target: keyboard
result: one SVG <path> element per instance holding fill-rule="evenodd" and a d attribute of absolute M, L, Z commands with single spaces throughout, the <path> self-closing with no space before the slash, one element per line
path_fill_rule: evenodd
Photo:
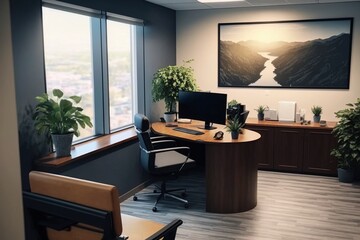
<path fill-rule="evenodd" d="M 180 127 L 175 127 L 177 128 L 173 128 L 173 130 L 178 131 L 185 133 L 191 134 L 194 135 L 200 135 L 204 134 L 203 132 L 191 129 Z"/>

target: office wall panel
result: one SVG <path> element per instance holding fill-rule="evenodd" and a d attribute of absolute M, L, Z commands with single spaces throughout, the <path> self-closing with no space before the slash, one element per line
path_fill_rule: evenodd
<path fill-rule="evenodd" d="M 312 120 L 311 106 L 315 105 L 319 105 L 323 107 L 323 112 L 322 119 L 332 121 L 336 120 L 334 112 L 346 107 L 345 103 L 354 102 L 359 95 L 360 89 L 360 68 L 356 67 L 360 64 L 360 2 L 349 2 L 343 3 L 299 5 L 268 7 L 222 9 L 206 10 L 181 11 L 177 12 L 177 62 L 180 63 L 185 59 L 194 59 L 193 66 L 195 70 L 195 75 L 201 89 L 208 91 L 227 93 L 229 100 L 235 99 L 244 104 L 250 112 L 250 117 L 256 117 L 256 113 L 253 109 L 260 105 L 267 105 L 271 108 L 277 109 L 278 101 L 293 101 L 297 102 L 297 107 L 305 109 L 306 113 L 306 119 Z M 315 19 L 343 18 L 350 17 L 354 18 L 352 46 L 352 53 L 350 79 L 350 89 L 343 90 L 289 89 L 270 89 L 260 88 L 256 89 L 242 88 L 230 88 L 218 87 L 218 23 L 247 22 L 258 22 Z"/>

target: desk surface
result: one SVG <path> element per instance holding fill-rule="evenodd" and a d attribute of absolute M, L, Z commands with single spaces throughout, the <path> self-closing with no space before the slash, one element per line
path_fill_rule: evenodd
<path fill-rule="evenodd" d="M 178 124 L 178 127 L 181 127 L 200 131 L 205 133 L 201 135 L 194 135 L 173 130 L 174 127 L 165 127 L 165 123 L 159 122 L 152 123 L 151 127 L 154 132 L 160 134 L 192 141 L 197 141 L 207 143 L 238 143 L 255 141 L 261 137 L 259 133 L 247 129 L 243 129 L 243 134 L 239 134 L 239 138 L 234 140 L 231 136 L 230 132 L 227 132 L 224 125 L 213 124 L 218 128 L 211 130 L 199 129 L 203 126 L 203 122 L 193 120 L 191 123 Z M 217 140 L 213 138 L 216 132 L 220 131 L 224 132 L 223 140 Z"/>

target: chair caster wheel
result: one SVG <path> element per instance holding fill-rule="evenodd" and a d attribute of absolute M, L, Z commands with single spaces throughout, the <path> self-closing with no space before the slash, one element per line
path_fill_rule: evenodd
<path fill-rule="evenodd" d="M 189 203 L 185 203 L 184 205 L 185 209 L 188 209 L 189 207 Z"/>
<path fill-rule="evenodd" d="M 134 196 L 133 199 L 133 201 L 137 201 L 138 200 L 137 196 Z"/>
<path fill-rule="evenodd" d="M 152 210 L 153 212 L 157 212 L 157 208 L 155 207 L 153 207 Z"/>
<path fill-rule="evenodd" d="M 183 197 L 187 197 L 187 193 L 186 192 L 182 192 L 181 195 Z"/>

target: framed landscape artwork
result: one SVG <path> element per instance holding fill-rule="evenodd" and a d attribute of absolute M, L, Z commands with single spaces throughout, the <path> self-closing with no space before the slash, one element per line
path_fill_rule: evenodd
<path fill-rule="evenodd" d="M 218 87 L 247 87 L 290 88 L 340 89 L 348 89 L 349 85 L 351 58 L 352 32 L 353 18 L 343 18 L 339 19 L 328 19 L 293 21 L 241 23 L 219 23 L 218 28 Z"/>

